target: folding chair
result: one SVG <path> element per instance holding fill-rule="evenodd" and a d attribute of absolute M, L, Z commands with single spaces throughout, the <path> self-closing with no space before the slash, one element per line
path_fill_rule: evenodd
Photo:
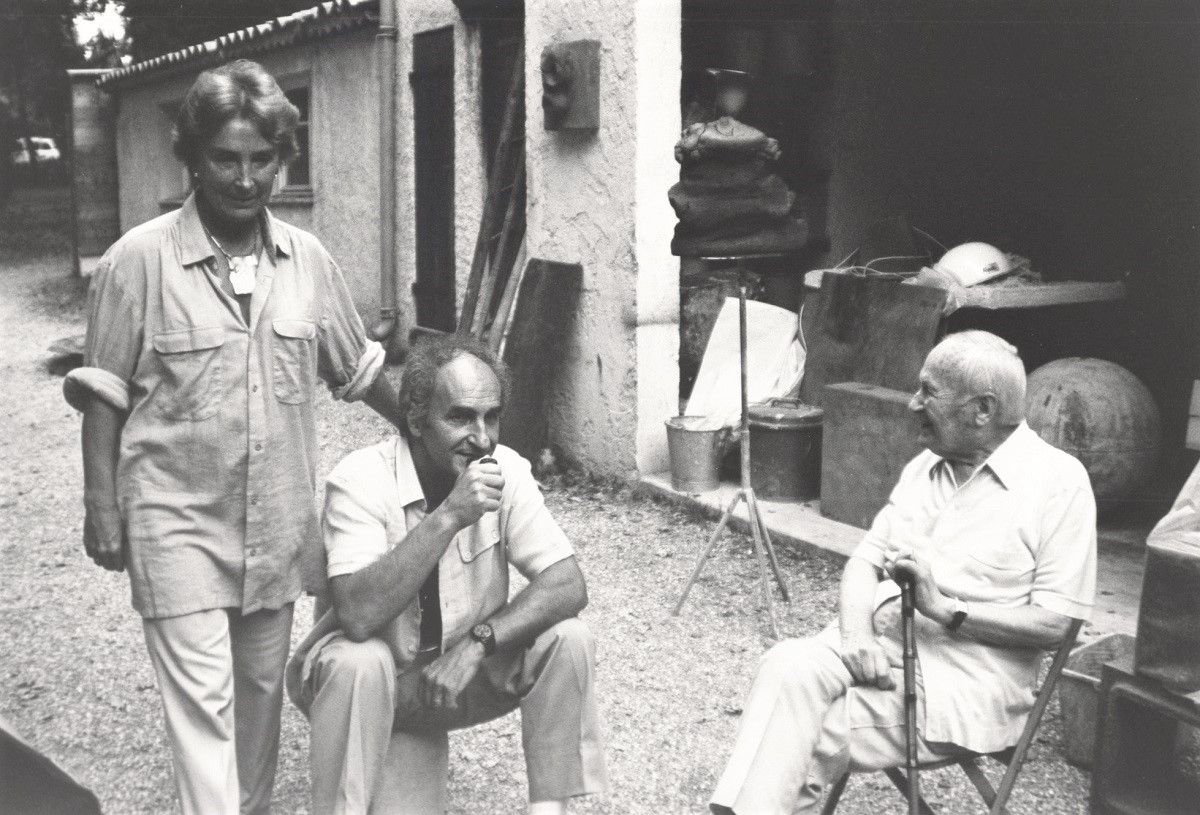
<path fill-rule="evenodd" d="M 1009 815 L 1005 807 L 1054 689 L 1083 624 L 1083 620 L 1073 620 L 1055 654 L 1048 672 L 1037 693 L 1034 703 L 1017 744 L 998 752 L 984 754 L 966 753 L 919 765 L 919 771 L 937 769 L 955 764 L 961 767 L 980 794 L 991 815 Z M 978 762 L 986 756 L 1005 765 L 1005 771 L 998 788 L 993 787 Z M 834 783 L 822 811 L 822 815 L 833 815 L 849 778 L 848 772 Z M 901 793 L 907 797 L 907 775 L 899 768 L 888 768 L 883 771 Z M 922 815 L 935 815 L 935 811 L 921 798 L 920 809 Z"/>

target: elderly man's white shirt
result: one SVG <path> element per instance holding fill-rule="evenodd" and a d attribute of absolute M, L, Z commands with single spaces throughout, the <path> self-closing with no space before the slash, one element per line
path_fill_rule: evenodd
<path fill-rule="evenodd" d="M 967 481 L 956 488 L 947 462 L 926 449 L 907 465 L 891 495 L 853 556 L 882 568 L 886 543 L 917 542 L 932 565 L 933 577 L 943 593 L 977 605 L 1016 608 L 1031 604 L 1073 618 L 1088 619 L 1094 600 L 1096 572 L 1095 502 L 1086 470 L 1075 458 L 1049 445 L 1023 422 Z M 918 650 L 925 691 L 924 739 L 986 753 L 1015 744 L 1031 704 L 1042 652 L 1036 649 L 1006 648 L 984 644 L 917 615 Z M 897 584 L 885 579 L 876 598 L 877 605 L 898 594 Z"/>

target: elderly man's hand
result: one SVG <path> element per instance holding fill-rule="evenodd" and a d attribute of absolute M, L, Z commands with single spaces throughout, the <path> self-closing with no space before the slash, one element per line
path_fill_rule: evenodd
<path fill-rule="evenodd" d="M 875 637 L 843 637 L 839 655 L 857 685 L 872 685 L 882 690 L 890 690 L 896 687 L 892 674 L 892 665 L 882 644 Z"/>
<path fill-rule="evenodd" d="M 484 657 L 484 646 L 469 637 L 457 643 L 434 661 L 421 670 L 421 687 L 422 701 L 427 707 L 439 710 L 456 710 L 458 706 L 458 697 L 476 675 Z"/>
<path fill-rule="evenodd" d="M 887 575 L 898 582 L 907 579 L 911 579 L 915 588 L 914 599 L 917 610 L 924 615 L 945 625 L 949 618 L 949 600 L 939 589 L 934 579 L 929 561 L 925 553 L 921 540 L 912 540 L 907 542 L 888 544 L 884 552 L 885 560 L 884 569 Z"/>

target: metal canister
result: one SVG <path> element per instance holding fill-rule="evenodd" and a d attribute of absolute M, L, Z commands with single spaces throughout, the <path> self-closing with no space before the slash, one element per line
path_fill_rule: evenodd
<path fill-rule="evenodd" d="M 762 498 L 806 501 L 817 498 L 820 492 L 821 446 L 823 410 L 815 406 L 804 404 L 794 399 L 777 398 L 749 406 L 751 484 L 757 496 Z"/>

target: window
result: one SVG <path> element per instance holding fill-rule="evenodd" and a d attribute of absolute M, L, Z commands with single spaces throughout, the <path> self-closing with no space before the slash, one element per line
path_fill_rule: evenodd
<path fill-rule="evenodd" d="M 311 186 L 311 178 L 309 154 L 309 143 L 310 91 L 308 87 L 299 87 L 285 91 L 286 97 L 298 108 L 300 115 L 296 130 L 296 139 L 299 151 L 290 164 L 282 168 L 279 175 L 279 189 L 296 188 L 307 188 Z"/>

